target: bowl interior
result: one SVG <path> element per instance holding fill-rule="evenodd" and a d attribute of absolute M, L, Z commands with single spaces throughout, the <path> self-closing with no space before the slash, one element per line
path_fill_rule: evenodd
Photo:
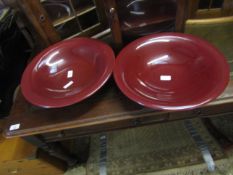
<path fill-rule="evenodd" d="M 112 50 L 106 45 L 98 41 L 90 39 L 79 38 L 79 39 L 63 42 L 56 45 L 47 49 L 36 57 L 26 70 L 23 80 L 29 80 L 28 84 L 23 87 L 25 93 L 27 93 L 26 91 L 30 89 L 31 93 L 25 96 L 31 96 L 28 98 L 36 98 L 39 100 L 45 100 L 50 101 L 47 103 L 54 103 L 58 105 L 59 101 L 64 99 L 72 101 L 65 103 L 71 103 L 75 101 L 77 102 L 80 101 L 92 93 L 102 85 L 110 75 L 113 68 L 114 62 L 114 56 Z"/>
<path fill-rule="evenodd" d="M 191 108 L 205 103 L 213 98 L 223 90 L 227 83 L 229 78 L 229 68 L 222 54 L 206 42 L 193 36 L 181 34 L 171 34 L 166 35 L 154 35 L 154 37 L 145 37 L 134 42 L 127 46 L 119 55 L 117 59 L 117 64 L 115 74 L 116 81 L 123 92 L 128 96 L 139 103 L 149 107 L 160 109 L 170 109 L 170 110 Z"/>

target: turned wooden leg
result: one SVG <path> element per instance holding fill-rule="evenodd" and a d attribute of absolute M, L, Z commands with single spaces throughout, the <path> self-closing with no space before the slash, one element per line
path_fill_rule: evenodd
<path fill-rule="evenodd" d="M 63 148 L 59 142 L 46 143 L 40 136 L 27 136 L 29 137 L 24 137 L 24 139 L 34 145 L 48 153 L 48 154 L 61 160 L 66 162 L 69 167 L 70 167 L 74 166 L 77 162 L 77 159 L 73 156 L 72 156 Z"/>

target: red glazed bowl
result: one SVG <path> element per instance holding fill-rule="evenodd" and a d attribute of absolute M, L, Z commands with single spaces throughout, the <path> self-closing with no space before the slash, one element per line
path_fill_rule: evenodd
<path fill-rule="evenodd" d="M 77 38 L 69 40 L 63 41 L 49 47 L 36 56 L 27 67 L 23 74 L 21 82 L 22 93 L 27 100 L 34 105 L 49 108 L 54 108 L 67 106 L 81 101 L 88 97 L 98 90 L 107 80 L 110 76 L 113 69 L 115 58 L 113 51 L 109 46 L 97 40 L 85 38 Z"/>
<path fill-rule="evenodd" d="M 178 33 L 160 33 L 143 37 L 127 45 L 119 54 L 115 63 L 114 76 L 116 83 L 123 93 L 132 100 L 144 106 L 155 109 L 162 110 L 183 110 L 192 109 L 207 103 L 214 99 L 221 94 L 227 85 L 229 80 L 229 66 L 224 57 L 218 50 L 207 42 L 191 35 Z"/>

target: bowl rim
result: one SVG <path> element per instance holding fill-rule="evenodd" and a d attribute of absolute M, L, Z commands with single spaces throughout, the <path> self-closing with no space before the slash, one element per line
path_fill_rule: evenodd
<path fill-rule="evenodd" d="M 225 56 L 221 53 L 219 49 L 218 49 L 210 43 L 202 38 L 189 34 L 182 33 L 176 32 L 162 32 L 164 33 L 159 33 L 147 35 L 148 36 L 141 37 L 133 41 L 124 47 L 117 56 L 116 59 L 113 74 L 114 79 L 118 87 L 124 95 L 133 101 L 145 107 L 151 108 L 157 110 L 179 111 L 194 109 L 203 105 L 217 98 L 224 90 L 227 86 L 229 82 L 230 78 L 230 69 L 229 65 L 226 60 Z M 192 41 L 199 42 L 203 44 L 213 50 L 223 58 L 224 69 L 223 69 L 225 77 L 223 77 L 222 83 L 218 86 L 212 95 L 213 96 L 207 96 L 206 100 L 201 100 L 200 102 L 194 103 L 190 103 L 190 105 L 180 106 L 159 105 L 155 103 L 152 103 L 147 100 L 145 100 L 146 98 L 139 95 L 134 91 L 130 89 L 127 85 L 122 79 L 120 73 L 121 75 L 121 62 L 123 58 L 122 55 L 127 51 L 134 47 L 134 46 L 139 44 L 149 39 L 159 37 L 165 37 L 163 36 L 170 37 L 178 37 L 191 39 Z"/>
<path fill-rule="evenodd" d="M 112 74 L 115 62 L 115 55 L 111 47 L 103 42 L 96 39 L 84 37 L 76 37 L 78 38 L 73 38 L 68 40 L 64 40 L 52 45 L 38 53 L 27 66 L 22 76 L 20 84 L 21 90 L 22 93 L 26 100 L 33 104 L 33 105 L 45 108 L 58 108 L 72 105 L 73 104 L 80 102 L 89 97 L 99 90 L 107 81 L 111 75 Z M 92 86 L 87 88 L 83 94 L 82 93 L 78 93 L 74 95 L 67 97 L 58 99 L 54 99 L 44 96 L 42 96 L 30 89 L 31 85 L 31 81 L 30 80 L 32 71 L 39 61 L 44 60 L 43 56 L 55 50 L 65 46 L 66 45 L 70 46 L 69 45 L 73 46 L 76 42 L 87 42 L 93 45 L 100 47 L 100 50 L 105 52 L 106 56 L 105 60 L 107 64 L 106 69 L 99 79 L 95 81 L 93 85 Z"/>

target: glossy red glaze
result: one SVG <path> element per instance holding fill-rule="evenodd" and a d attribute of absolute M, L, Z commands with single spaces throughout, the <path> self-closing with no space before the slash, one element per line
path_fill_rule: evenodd
<path fill-rule="evenodd" d="M 113 69 L 115 58 L 113 51 L 109 46 L 97 40 L 85 38 L 76 38 L 69 40 L 63 41 L 51 46 L 36 56 L 28 66 L 24 72 L 21 82 L 22 93 L 28 101 L 35 105 L 48 108 L 53 107 L 61 107 L 73 104 L 79 102 L 92 94 L 100 88 L 107 80 L 111 74 Z"/>
<path fill-rule="evenodd" d="M 214 99 L 221 94 L 227 85 L 229 80 L 229 66 L 224 57 L 218 50 L 207 42 L 191 35 L 178 33 L 161 33 L 147 36 L 134 41 L 124 48 L 117 57 L 116 64 L 115 62 L 114 76 L 116 83 L 124 94 L 134 101 L 140 104 L 154 109 L 171 110 L 183 110 L 195 108 L 204 104 Z"/>

